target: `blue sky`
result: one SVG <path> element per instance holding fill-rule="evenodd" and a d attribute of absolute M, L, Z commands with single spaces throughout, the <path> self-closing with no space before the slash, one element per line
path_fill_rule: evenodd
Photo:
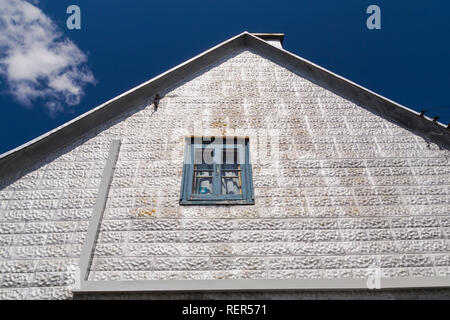
<path fill-rule="evenodd" d="M 246 30 L 250 32 L 285 32 L 284 48 L 391 99 L 418 111 L 426 108 L 428 116 L 440 116 L 440 121 L 446 124 L 450 122 L 450 1 L 434 0 L 425 1 L 363 1 L 359 0 L 333 1 L 308 0 L 302 1 L 190 1 L 94 0 L 52 0 L 28 1 L 41 10 L 41 19 L 38 25 L 20 26 L 20 19 L 11 24 L 14 28 L 5 29 L 5 8 L 11 0 L 0 0 L 0 153 L 10 150 L 46 132 L 219 43 Z M 366 7 L 376 3 L 381 9 L 381 30 L 367 30 L 366 25 Z M 66 7 L 76 3 L 81 9 L 81 30 L 68 30 L 66 26 Z M 37 41 L 33 32 L 48 34 L 53 41 Z M 56 54 L 60 62 L 56 65 L 46 54 Z M 27 54 L 19 47 L 29 43 Z M 44 51 L 32 49 L 35 45 Z"/>

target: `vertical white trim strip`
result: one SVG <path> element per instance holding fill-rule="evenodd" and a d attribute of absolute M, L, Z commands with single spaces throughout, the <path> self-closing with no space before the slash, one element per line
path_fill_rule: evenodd
<path fill-rule="evenodd" d="M 92 215 L 90 220 L 89 225 L 82 249 L 79 262 L 81 283 L 82 282 L 87 280 L 94 250 L 95 244 L 97 238 L 100 225 L 108 196 L 110 184 L 113 176 L 114 170 L 118 156 L 121 143 L 121 140 L 113 140 L 110 149 L 106 164 L 104 168 L 102 177 Z"/>

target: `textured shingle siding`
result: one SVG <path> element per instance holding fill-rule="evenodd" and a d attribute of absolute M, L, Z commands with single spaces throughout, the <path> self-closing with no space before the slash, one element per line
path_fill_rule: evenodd
<path fill-rule="evenodd" d="M 162 98 L 157 112 L 150 106 L 137 106 L 135 110 L 91 132 L 65 149 L 40 161 L 35 167 L 3 179 L 0 190 L 0 298 L 71 298 L 69 286 L 73 280 L 67 266 L 77 264 L 112 139 L 121 139 L 122 143 L 88 280 L 217 279 L 250 279 L 366 277 L 370 269 L 380 268 L 385 277 L 450 275 L 450 206 L 449 202 L 450 152 L 416 134 L 297 75 L 254 52 L 241 50 L 161 94 Z M 256 205 L 252 206 L 179 206 L 179 200 L 185 135 L 250 136 Z"/>
<path fill-rule="evenodd" d="M 0 195 L 1 206 L 0 219 L 0 299 L 23 299 L 70 298 L 72 293 L 65 287 L 73 282 L 73 277 L 69 267 L 78 265 L 78 259 L 97 193 L 99 181 L 106 157 L 102 151 L 108 149 L 108 140 L 96 139 L 93 141 L 87 141 L 81 144 L 81 140 L 40 162 L 34 167 L 8 177 L 2 177 Z"/>

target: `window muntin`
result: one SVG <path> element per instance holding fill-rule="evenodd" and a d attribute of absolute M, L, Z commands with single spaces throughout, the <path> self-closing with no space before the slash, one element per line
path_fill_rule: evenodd
<path fill-rule="evenodd" d="M 186 143 L 186 147 L 185 162 L 183 170 L 183 181 L 180 204 L 218 204 L 222 203 L 231 204 L 250 204 L 254 203 L 251 173 L 251 167 L 249 159 L 248 139 L 238 138 L 219 139 L 215 138 L 187 138 Z"/>

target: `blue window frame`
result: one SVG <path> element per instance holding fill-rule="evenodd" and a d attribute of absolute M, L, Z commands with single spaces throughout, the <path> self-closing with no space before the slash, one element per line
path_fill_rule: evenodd
<path fill-rule="evenodd" d="M 249 145 L 249 139 L 237 137 L 188 137 L 186 140 L 185 153 L 180 200 L 180 205 L 207 205 L 220 204 L 233 205 L 254 204 L 253 188 L 252 181 L 252 170 L 250 162 Z"/>

